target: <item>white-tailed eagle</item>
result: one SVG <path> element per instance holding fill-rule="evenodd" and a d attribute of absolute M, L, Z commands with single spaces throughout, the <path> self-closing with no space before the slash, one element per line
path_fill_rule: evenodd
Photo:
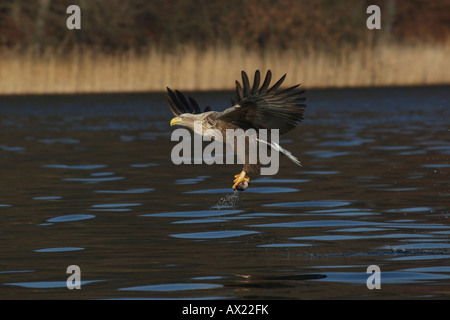
<path fill-rule="evenodd" d="M 246 131 L 250 129 L 255 129 L 257 133 L 259 129 L 278 129 L 280 136 L 294 129 L 303 118 L 305 106 L 303 103 L 305 99 L 302 95 L 305 90 L 298 90 L 299 84 L 285 89 L 279 89 L 286 76 L 281 77 L 273 86 L 269 87 L 273 75 L 269 69 L 261 86 L 261 73 L 256 70 L 252 86 L 246 73 L 242 70 L 242 85 L 236 80 L 236 96 L 231 100 L 232 106 L 223 112 L 211 111 L 211 107 L 206 107 L 203 113 L 195 100 L 191 97 L 186 97 L 177 90 L 173 91 L 169 88 L 166 96 L 170 108 L 176 117 L 171 120 L 170 125 L 180 125 L 190 128 L 197 134 L 204 135 L 207 129 L 218 129 L 225 138 L 227 129 L 242 129 Z M 246 155 L 242 171 L 235 178 L 233 188 L 241 191 L 247 189 L 250 180 L 246 173 L 258 174 L 260 163 L 251 163 Z M 282 152 L 296 163 L 301 164 L 290 152 L 282 148 L 276 143 L 270 143 L 270 136 L 266 142 L 273 150 Z M 198 126 L 194 128 L 194 121 L 201 121 L 201 129 L 198 131 Z"/>

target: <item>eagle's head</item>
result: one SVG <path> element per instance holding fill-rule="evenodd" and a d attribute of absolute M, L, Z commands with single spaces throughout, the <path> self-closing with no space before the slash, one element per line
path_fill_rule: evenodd
<path fill-rule="evenodd" d="M 194 114 L 187 113 L 183 113 L 171 119 L 170 124 L 172 126 L 177 125 L 181 125 L 189 128 L 193 128 L 194 124 L 195 121 L 198 120 L 198 115 Z"/>

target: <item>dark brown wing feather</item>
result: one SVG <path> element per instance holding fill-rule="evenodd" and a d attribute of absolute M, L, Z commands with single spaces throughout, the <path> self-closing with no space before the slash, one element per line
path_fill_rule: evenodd
<path fill-rule="evenodd" d="M 286 74 L 278 80 L 273 86 L 269 88 L 270 82 L 272 77 L 271 70 L 267 71 L 263 84 L 259 87 L 261 77 L 259 70 L 256 70 L 253 85 L 251 88 L 246 72 L 242 71 L 242 85 L 236 80 L 236 97 L 232 99 L 233 107 L 225 110 L 218 119 L 235 124 L 244 129 L 252 128 L 259 129 L 279 129 L 281 134 L 287 133 L 294 128 L 303 119 L 304 109 L 306 106 L 302 103 L 306 100 L 301 95 L 305 92 L 297 89 L 298 85 L 282 90 L 279 89 L 285 79 Z"/>
<path fill-rule="evenodd" d="M 186 98 L 181 92 L 177 90 L 173 91 L 167 87 L 167 91 L 166 97 L 170 108 L 174 115 L 178 116 L 184 113 L 200 114 L 202 112 L 196 100 L 191 97 Z M 204 109 L 204 113 L 212 110 L 209 106 Z"/>

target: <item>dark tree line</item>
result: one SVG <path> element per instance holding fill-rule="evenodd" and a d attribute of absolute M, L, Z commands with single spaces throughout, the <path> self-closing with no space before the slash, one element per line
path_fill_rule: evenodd
<path fill-rule="evenodd" d="M 0 47 L 49 48 L 62 52 L 70 49 L 88 47 L 109 51 L 125 50 L 132 48 L 136 50 L 156 46 L 169 49 L 179 44 L 192 44 L 199 47 L 236 44 L 249 48 L 266 48 L 275 47 L 280 49 L 323 46 L 329 48 L 366 42 L 369 36 L 403 42 L 442 42 L 448 40 L 450 33 L 450 0 L 277 0 L 74 0 L 0 0 Z M 371 34 L 366 27 L 366 7 L 371 4 L 380 5 L 382 12 L 382 29 Z M 66 8 L 72 4 L 80 5 L 81 10 L 82 30 L 71 31 L 66 28 Z"/>

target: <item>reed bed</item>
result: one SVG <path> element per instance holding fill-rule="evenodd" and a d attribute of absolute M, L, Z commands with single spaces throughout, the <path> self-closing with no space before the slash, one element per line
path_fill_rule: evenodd
<path fill-rule="evenodd" d="M 129 51 L 120 53 L 106 54 L 93 49 L 76 50 L 64 55 L 49 51 L 36 55 L 29 51 L 6 49 L 0 50 L 0 94 L 98 93 L 119 92 L 140 92 L 163 91 L 167 86 L 187 91 L 202 90 L 228 90 L 234 88 L 234 81 L 240 77 L 240 70 L 246 70 L 251 73 L 256 69 L 263 71 L 271 69 L 277 78 L 287 72 L 286 86 L 300 82 L 308 88 L 329 87 L 352 87 L 406 85 L 450 84 L 450 68 L 448 68 L 448 58 L 450 54 L 450 43 L 412 45 L 388 44 L 376 46 L 344 47 L 333 53 L 311 48 L 303 49 L 251 51 L 238 46 L 230 47 L 214 46 L 201 50 L 191 46 L 183 46 L 168 52 L 154 48 L 139 52 Z"/>

